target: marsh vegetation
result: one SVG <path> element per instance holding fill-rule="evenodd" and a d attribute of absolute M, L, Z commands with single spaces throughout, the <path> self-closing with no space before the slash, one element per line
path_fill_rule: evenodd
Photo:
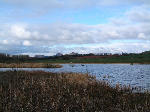
<path fill-rule="evenodd" d="M 91 76 L 87 74 L 67 73 L 54 73 L 39 71 L 7 71 L 5 72 L 0 72 L 0 111 L 5 112 L 19 111 L 26 112 L 36 111 L 39 112 L 43 111 L 48 112 L 52 111 L 59 112 L 97 112 L 95 111 L 104 112 L 150 112 L 150 93 L 147 92 L 143 93 L 135 93 L 128 87 L 121 87 L 117 84 L 116 87 L 112 87 L 104 81 L 97 80 L 94 76 Z"/>
<path fill-rule="evenodd" d="M 0 63 L 0 68 L 60 68 L 63 66 L 58 64 L 57 64 L 43 63 Z"/>

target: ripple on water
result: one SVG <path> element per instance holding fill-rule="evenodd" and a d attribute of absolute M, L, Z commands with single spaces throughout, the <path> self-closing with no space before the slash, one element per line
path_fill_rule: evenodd
<path fill-rule="evenodd" d="M 61 64 L 64 66 L 61 68 L 55 68 L 51 69 L 43 68 L 35 68 L 17 69 L 20 70 L 42 70 L 52 72 L 73 72 L 84 73 L 88 73 L 92 75 L 94 75 L 99 79 L 107 81 L 113 85 L 118 84 L 118 83 L 122 85 L 130 85 L 134 87 L 143 88 L 147 90 L 150 90 L 150 65 L 138 65 L 120 64 L 84 64 L 84 66 L 83 66 L 80 64 Z M 13 70 L 10 68 L 0 68 L 0 71 Z"/>

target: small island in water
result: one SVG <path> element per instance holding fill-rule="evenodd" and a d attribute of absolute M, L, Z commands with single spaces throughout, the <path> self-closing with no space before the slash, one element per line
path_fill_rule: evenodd
<path fill-rule="evenodd" d="M 0 63 L 0 68 L 60 68 L 63 66 L 58 64 L 45 63 Z"/>

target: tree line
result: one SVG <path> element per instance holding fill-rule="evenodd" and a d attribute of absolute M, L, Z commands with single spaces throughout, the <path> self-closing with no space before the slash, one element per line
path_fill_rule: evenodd
<path fill-rule="evenodd" d="M 6 62 L 10 62 L 15 61 L 13 62 L 20 61 L 25 61 L 29 59 L 30 57 L 27 55 L 11 55 L 3 53 L 0 53 L 0 62 L 2 63 Z"/>

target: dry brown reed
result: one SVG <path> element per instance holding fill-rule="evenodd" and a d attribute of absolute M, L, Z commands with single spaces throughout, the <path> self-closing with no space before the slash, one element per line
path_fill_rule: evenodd
<path fill-rule="evenodd" d="M 56 64 L 44 63 L 9 63 L 11 64 L 5 63 L 0 63 L 0 68 L 60 68 L 63 66 L 61 65 Z"/>
<path fill-rule="evenodd" d="M 0 112 L 150 112 L 150 93 L 132 93 L 131 89 L 124 88 L 120 88 L 118 85 L 114 88 L 110 86 L 106 83 L 98 80 L 94 77 L 87 74 L 67 73 L 52 73 L 40 71 L 33 71 L 29 72 L 25 71 L 9 71 L 5 72 L 0 72 Z"/>

